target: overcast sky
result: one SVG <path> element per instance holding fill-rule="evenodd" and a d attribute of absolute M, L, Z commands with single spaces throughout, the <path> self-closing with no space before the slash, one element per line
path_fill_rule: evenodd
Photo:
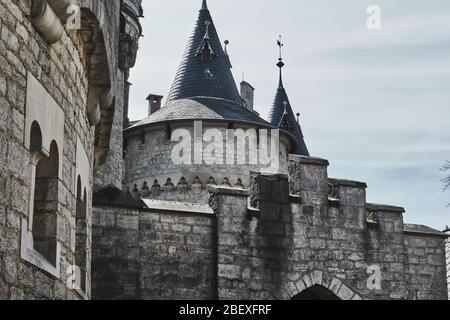
<path fill-rule="evenodd" d="M 241 82 L 243 70 L 246 80 L 256 88 L 255 107 L 266 120 L 275 94 L 278 78 L 276 65 L 278 53 L 276 41 L 279 34 L 283 34 L 285 63 L 284 84 L 295 112 L 301 112 L 301 123 L 307 144 L 312 155 L 330 160 L 329 177 L 351 179 L 368 182 L 368 202 L 405 206 L 405 222 L 423 224 L 442 230 L 445 225 L 450 225 L 450 208 L 445 207 L 450 200 L 450 192 L 443 193 L 441 180 L 444 174 L 438 169 L 450 155 L 450 0 L 344 0 L 208 0 L 208 5 L 221 40 L 230 40 L 229 51 L 236 82 Z M 141 40 L 137 64 L 131 74 L 130 118 L 136 120 L 145 117 L 147 112 L 146 96 L 151 93 L 167 96 L 201 5 L 201 0 L 144 0 L 143 36 Z M 382 29 L 378 31 L 368 30 L 366 24 L 368 16 L 366 12 L 369 5 L 379 5 L 382 16 Z"/>

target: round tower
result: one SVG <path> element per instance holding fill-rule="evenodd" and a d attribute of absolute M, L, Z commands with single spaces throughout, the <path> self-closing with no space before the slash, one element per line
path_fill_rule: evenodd
<path fill-rule="evenodd" d="M 126 181 L 129 191 L 144 198 L 189 202 L 206 203 L 208 198 L 207 185 L 218 185 L 234 188 L 248 188 L 250 171 L 274 173 L 287 173 L 288 154 L 296 140 L 286 131 L 279 132 L 277 127 L 261 118 L 258 113 L 248 106 L 248 95 L 243 99 L 239 93 L 231 71 L 231 63 L 226 49 L 222 45 L 206 2 L 203 1 L 193 33 L 189 41 L 165 105 L 161 108 L 161 96 L 149 95 L 149 116 L 125 130 L 126 156 Z"/>

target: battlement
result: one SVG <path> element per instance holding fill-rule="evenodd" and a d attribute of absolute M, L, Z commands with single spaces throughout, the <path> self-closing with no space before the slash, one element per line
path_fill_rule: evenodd
<path fill-rule="evenodd" d="M 446 235 L 425 226 L 403 224 L 404 208 L 366 202 L 367 185 L 363 182 L 329 178 L 327 170 L 329 163 L 323 159 L 292 156 L 289 163 L 289 174 L 272 175 L 253 172 L 247 178 L 250 184 L 232 183 L 227 177 L 219 184 L 215 178 L 205 179 L 196 178 L 191 181 L 181 177 L 176 185 L 170 177 L 162 187 L 156 180 L 150 188 L 145 182 L 139 191 L 137 185 L 125 197 L 146 205 L 142 207 L 122 208 L 108 200 L 114 195 L 106 191 L 101 207 L 97 207 L 94 223 L 96 240 L 95 255 L 100 262 L 108 264 L 109 259 L 124 259 L 140 265 L 143 273 L 119 269 L 110 271 L 115 275 L 128 274 L 122 281 L 126 285 L 128 277 L 150 277 L 138 289 L 120 293 L 133 298 L 151 298 L 180 297 L 180 292 L 188 292 L 191 297 L 207 299 L 215 298 L 224 299 L 248 298 L 263 299 L 290 299 L 316 284 L 342 299 L 440 299 L 446 295 L 446 286 L 441 284 L 445 271 L 444 243 Z M 383 270 L 381 289 L 373 290 L 367 286 L 369 268 Z M 160 277 L 157 271 L 164 269 L 172 275 L 172 281 Z M 111 241 L 123 243 L 123 247 L 116 251 L 111 251 Z M 193 278 L 199 279 L 199 287 L 192 287 Z M 110 286 L 109 277 L 105 277 L 103 285 Z M 211 286 L 211 281 L 206 279 L 215 279 L 216 286 Z"/>

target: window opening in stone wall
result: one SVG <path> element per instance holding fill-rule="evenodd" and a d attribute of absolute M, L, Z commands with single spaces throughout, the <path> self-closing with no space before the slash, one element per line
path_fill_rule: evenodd
<path fill-rule="evenodd" d="M 44 257 L 49 262 L 56 267 L 56 250 L 57 243 L 56 239 L 57 223 L 58 200 L 59 166 L 59 154 L 58 147 L 55 141 L 52 141 L 48 157 L 44 156 L 40 157 L 35 154 L 41 139 L 37 128 L 33 122 L 31 133 L 31 143 L 32 161 L 35 165 L 34 186 L 34 195 L 32 211 L 32 223 L 33 245 L 34 249 Z"/>
<path fill-rule="evenodd" d="M 75 265 L 79 268 L 80 274 L 76 276 L 78 284 L 79 289 L 86 293 L 86 273 L 87 264 L 86 266 L 87 246 L 87 225 L 86 221 L 87 207 L 87 194 L 86 189 L 82 190 L 81 176 L 78 176 L 77 183 L 76 206 L 76 230 L 75 241 L 76 239 L 75 248 Z"/>

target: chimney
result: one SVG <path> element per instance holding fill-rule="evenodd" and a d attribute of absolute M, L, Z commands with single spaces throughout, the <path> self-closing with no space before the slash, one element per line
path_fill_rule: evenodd
<path fill-rule="evenodd" d="M 254 93 L 255 89 L 248 83 L 244 81 L 242 81 L 241 84 L 241 97 L 244 102 L 244 106 L 249 110 L 253 111 L 254 103 Z"/>
<path fill-rule="evenodd" d="M 147 97 L 148 102 L 149 100 L 149 105 L 148 114 L 149 116 L 153 114 L 161 109 L 161 102 L 163 98 L 163 96 L 151 94 Z"/>

